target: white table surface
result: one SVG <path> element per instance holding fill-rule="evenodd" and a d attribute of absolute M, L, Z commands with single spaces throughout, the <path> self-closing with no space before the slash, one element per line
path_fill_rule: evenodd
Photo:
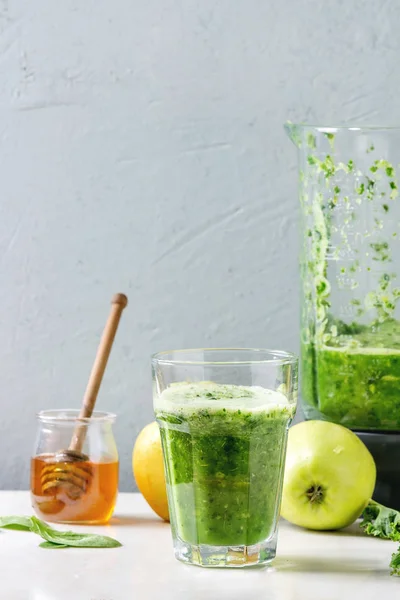
<path fill-rule="evenodd" d="M 271 567 L 251 569 L 207 569 L 185 565 L 173 557 L 170 527 L 155 516 L 139 494 L 120 494 L 115 515 L 109 525 L 100 527 L 56 526 L 60 528 L 103 533 L 117 538 L 124 546 L 116 549 L 79 549 L 47 550 L 37 547 L 42 538 L 32 533 L 0 530 L 0 600 L 121 600 L 174 599 L 241 600 L 254 598 L 258 600 L 379 600 L 400 598 L 400 578 L 390 576 L 388 564 L 397 544 L 364 536 L 355 525 L 345 531 L 334 533 L 306 532 L 281 520 L 277 556 Z M 4 492 L 0 493 L 0 515 L 32 514 L 28 492 Z"/>

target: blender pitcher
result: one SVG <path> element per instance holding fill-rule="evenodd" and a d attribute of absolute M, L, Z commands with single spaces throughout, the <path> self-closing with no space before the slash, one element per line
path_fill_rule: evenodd
<path fill-rule="evenodd" d="M 355 431 L 371 450 L 377 464 L 378 475 L 375 500 L 400 507 L 400 477 L 397 473 L 400 459 L 400 202 L 398 194 L 400 171 L 400 128 L 323 127 L 288 124 L 284 127 L 298 149 L 302 238 L 301 261 L 301 388 L 302 406 L 306 419 L 323 419 L 343 425 Z"/>

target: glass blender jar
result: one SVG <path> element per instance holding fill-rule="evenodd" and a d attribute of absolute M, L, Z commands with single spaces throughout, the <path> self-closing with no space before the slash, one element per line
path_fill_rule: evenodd
<path fill-rule="evenodd" d="M 301 261 L 301 387 L 302 407 L 306 419 L 322 419 L 341 424 L 356 432 L 369 448 L 377 464 L 377 484 L 374 498 L 379 502 L 400 509 L 400 387 L 400 200 L 398 193 L 400 170 L 400 128 L 325 127 L 288 124 L 284 127 L 298 149 L 302 238 Z"/>

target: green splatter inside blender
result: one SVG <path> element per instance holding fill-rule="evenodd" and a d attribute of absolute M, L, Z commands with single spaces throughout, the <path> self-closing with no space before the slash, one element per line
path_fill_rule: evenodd
<path fill-rule="evenodd" d="M 301 351 L 303 407 L 307 418 L 323 418 L 356 429 L 400 430 L 400 323 L 395 318 L 395 311 L 400 295 L 400 288 L 395 286 L 396 274 L 390 270 L 391 256 L 391 241 L 383 237 L 384 221 L 389 218 L 392 203 L 398 200 L 398 188 L 395 167 L 386 160 L 379 159 L 372 161 L 367 172 L 359 170 L 353 160 L 335 163 L 335 133 L 326 133 L 331 151 L 321 159 L 316 154 L 316 138 L 310 133 L 307 139 L 309 151 L 306 167 L 300 175 L 301 200 L 304 217 L 309 223 L 301 265 L 303 288 Z M 333 316 L 330 280 L 345 289 L 350 299 L 338 319 Z M 365 231 L 357 227 L 357 208 L 365 202 L 374 203 L 373 224 Z M 359 290 L 359 277 L 371 277 L 371 289 L 361 297 Z M 344 210 L 345 216 L 338 226 L 335 220 L 335 210 Z M 361 236 L 365 257 L 360 252 L 359 238 L 354 235 Z M 376 150 L 371 144 L 366 151 L 368 155 Z M 327 270 L 336 268 L 335 279 Z M 397 238 L 397 230 L 388 237 Z M 333 246 L 333 237 L 341 242 Z M 352 189 L 348 189 L 350 181 L 354 184 Z"/>

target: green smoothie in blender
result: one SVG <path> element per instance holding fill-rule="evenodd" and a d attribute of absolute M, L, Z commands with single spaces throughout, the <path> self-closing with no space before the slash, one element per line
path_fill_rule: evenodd
<path fill-rule="evenodd" d="M 319 128 L 303 126 L 288 126 L 288 133 L 300 150 L 300 194 L 304 232 L 301 263 L 302 283 L 301 392 L 303 409 L 307 418 L 321 418 L 339 423 L 355 430 L 400 430 L 400 317 L 398 301 L 400 297 L 398 237 L 400 233 L 400 208 L 395 164 L 382 156 L 399 157 L 396 131 L 353 128 Z"/>
<path fill-rule="evenodd" d="M 328 345 L 318 348 L 311 344 L 302 344 L 302 393 L 307 415 L 311 418 L 321 413 L 330 420 L 351 428 L 366 429 L 396 430 L 400 428 L 400 323 L 394 320 L 385 322 L 380 328 L 380 334 L 363 333 L 354 328 L 355 333 L 348 333 L 357 344 L 349 347 L 339 345 L 341 335 L 335 340 L 337 345 Z"/>

